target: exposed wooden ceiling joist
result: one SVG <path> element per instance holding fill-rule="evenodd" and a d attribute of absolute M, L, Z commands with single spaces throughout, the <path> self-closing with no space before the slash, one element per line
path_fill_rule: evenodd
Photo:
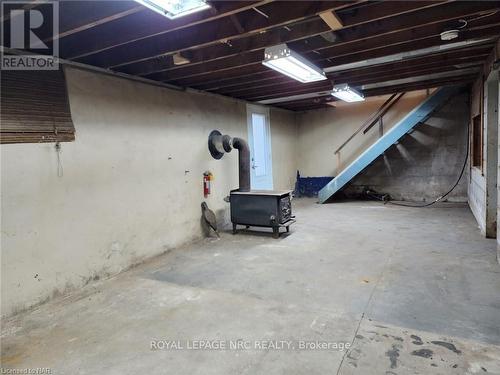
<path fill-rule="evenodd" d="M 241 77 L 239 79 L 214 82 L 211 86 L 207 84 L 201 88 L 208 90 L 216 90 L 221 93 L 226 93 L 232 90 L 240 87 L 244 87 L 248 88 L 262 84 L 271 85 L 274 83 L 278 83 L 288 78 L 274 72 L 263 72 L 251 76 Z M 460 49 L 453 51 L 440 51 L 443 55 L 445 60 L 450 52 L 453 57 L 457 53 L 464 57 L 478 49 L 485 49 L 492 48 L 491 43 L 487 43 L 489 44 L 476 46 L 468 49 Z M 415 56 L 415 58 L 402 60 L 394 62 L 390 62 L 379 66 L 383 68 L 392 69 L 395 64 L 410 64 L 414 61 L 428 61 L 429 57 Z M 395 52 L 412 51 L 414 48 L 419 46 L 418 41 L 398 45 L 389 52 Z M 340 71 L 327 74 L 329 78 L 334 79 L 340 75 Z M 500 32 L 500 25 L 494 27 L 490 35 L 494 35 Z M 439 38 L 431 45 L 441 45 Z M 371 66 L 365 69 L 373 71 L 375 66 Z M 356 71 L 360 68 L 343 71 L 345 72 Z M 360 60 L 351 60 L 354 61 L 363 61 L 362 57 Z M 387 52 L 386 46 L 382 48 Z M 427 54 L 434 56 L 436 53 Z M 431 44 L 424 44 L 423 46 L 428 46 Z M 375 56 L 368 53 L 367 56 Z M 379 54 L 384 56 L 384 53 Z"/>
<path fill-rule="evenodd" d="M 213 14 L 213 9 L 209 9 L 174 20 L 170 20 L 148 9 L 143 7 L 141 12 L 76 35 L 62 39 L 60 47 L 62 55 L 69 59 L 82 59 L 86 56 L 109 50 L 111 48 L 142 41 L 146 42 L 147 38 L 159 37 L 163 35 L 188 28 L 192 28 L 203 23 L 214 21 L 241 12 L 269 3 L 272 0 L 262 0 L 260 1 L 227 1 L 217 5 L 217 12 Z M 126 1 L 133 4 L 137 4 L 132 1 Z"/>
<path fill-rule="evenodd" d="M 230 58 L 245 52 L 253 52 L 259 50 L 262 56 L 264 52 L 263 48 L 284 42 L 289 43 L 290 47 L 301 52 L 313 51 L 315 48 L 306 46 L 309 44 L 309 37 L 321 34 L 328 30 L 323 21 L 317 17 L 306 22 L 290 25 L 290 31 L 279 29 L 271 30 L 262 35 L 253 36 L 245 40 L 231 42 L 231 47 L 227 46 L 222 52 L 223 47 L 217 46 L 212 46 L 191 51 L 193 64 L 200 63 L 206 64 L 211 62 L 215 63 L 225 57 L 225 61 L 229 63 Z M 373 22 L 383 20 L 380 9 L 373 12 L 373 17 L 367 16 L 372 14 L 371 8 L 384 6 L 387 15 L 389 3 L 376 3 L 362 8 L 368 12 L 362 19 L 358 17 L 355 24 L 346 24 L 346 26 L 352 27 L 356 25 L 361 25 L 365 24 L 369 28 L 372 21 L 371 29 L 365 35 L 370 38 L 375 33 L 379 33 L 384 30 L 383 26 L 376 28 Z M 163 71 L 167 71 L 171 70 L 170 76 L 178 76 L 182 72 L 174 72 L 175 68 L 167 60 L 162 63 L 152 66 L 147 70 L 143 70 L 138 74 L 144 74 L 144 72 Z M 403 9 L 395 9 L 401 13 L 425 9 L 432 6 L 427 2 L 410 2 L 412 7 L 407 6 Z M 293 42 L 301 39 L 307 42 L 305 48 L 301 43 L 298 49 Z M 334 45 L 347 43 L 350 40 L 342 40 L 338 37 Z M 125 67 L 129 73 L 139 73 L 134 67 Z M 260 61 L 249 60 L 249 63 L 257 63 Z M 395 2 L 396 8 L 399 4 L 404 2 Z M 433 6 L 441 4 L 434 1 Z M 197 67 L 198 70 L 203 70 L 204 68 Z M 325 40 L 319 37 L 317 39 Z M 328 46 L 333 45 L 330 42 Z"/>
<path fill-rule="evenodd" d="M 446 60 L 436 60 L 411 66 L 404 64 L 399 68 L 376 70 L 369 74 L 356 74 L 340 76 L 333 81 L 335 84 L 348 83 L 354 86 L 360 85 L 382 79 L 389 79 L 395 75 L 400 74 L 405 74 L 410 75 L 455 70 L 461 69 L 464 66 L 480 66 L 488 54 L 485 53 L 474 56 L 470 56 Z M 278 83 L 270 83 L 263 85 L 248 87 L 242 87 L 228 91 L 218 91 L 221 95 L 236 96 L 248 96 L 254 93 L 264 93 L 267 89 L 271 89 L 276 92 L 282 90 L 285 92 L 293 87 L 297 87 L 297 84 L 291 80 L 284 80 Z"/>
<path fill-rule="evenodd" d="M 291 86 L 285 89 L 281 88 L 255 91 L 255 93 L 251 93 L 240 96 L 238 95 L 233 95 L 236 97 L 246 98 L 247 100 L 254 101 L 261 101 L 282 98 L 291 95 L 296 95 L 304 93 L 307 91 L 299 86 Z M 398 73 L 374 78 L 360 82 L 354 82 L 358 85 L 362 85 L 379 84 L 389 80 L 396 80 L 409 79 L 421 73 L 409 72 L 405 73 Z M 435 74 L 446 74 L 453 77 L 468 74 L 474 69 L 478 72 L 478 66 L 461 69 L 433 69 L 426 72 L 429 76 Z M 366 92 L 364 88 L 362 92 Z"/>
<path fill-rule="evenodd" d="M 64 14 L 59 25 L 60 31 L 57 37 L 60 39 L 68 36 L 77 33 L 126 17 L 144 10 L 145 8 L 134 2 L 128 1 L 108 1 L 97 7 L 91 1 L 61 1 L 59 7 L 59 13 Z M 49 36 L 48 40 L 53 39 Z"/>
<path fill-rule="evenodd" d="M 380 96 L 399 92 L 420 90 L 455 84 L 467 84 L 472 82 L 477 78 L 477 74 L 471 74 L 455 78 L 433 79 L 415 83 L 402 85 L 390 86 L 379 89 L 365 90 L 365 97 Z M 295 111 L 303 111 L 313 109 L 323 108 L 336 100 L 329 95 L 325 95 L 325 96 L 295 101 L 279 103 L 275 104 L 275 106 Z"/>
<path fill-rule="evenodd" d="M 333 31 L 340 29 L 344 27 L 344 25 L 342 21 L 337 15 L 335 11 L 328 11 L 318 14 L 321 18 L 330 28 Z"/>
<path fill-rule="evenodd" d="M 352 55 L 354 51 L 371 51 L 375 48 L 388 47 L 378 52 L 382 55 L 389 49 L 391 45 L 397 45 L 400 49 L 402 43 L 407 43 L 411 51 L 411 42 L 416 40 L 411 36 L 414 32 L 414 27 L 403 22 L 397 30 L 385 26 L 385 21 L 368 24 L 363 29 L 362 34 L 358 32 L 361 39 L 352 39 L 351 34 L 346 34 L 344 38 L 327 49 L 319 50 L 320 54 L 314 53 L 305 53 L 305 57 L 324 67 L 334 65 L 332 61 L 327 60 L 342 56 Z M 201 65 L 190 66 L 145 76 L 152 79 L 184 85 L 196 85 L 210 80 L 210 75 L 221 70 L 229 70 L 240 65 L 253 68 L 253 74 L 269 70 L 261 65 L 263 53 L 251 52 L 233 57 L 221 59 Z M 423 49 L 426 46 L 444 44 L 438 37 L 431 41 L 422 41 L 420 40 L 438 35 L 449 20 L 449 12 L 445 12 L 439 11 L 444 20 L 431 15 L 425 18 L 424 22 L 418 27 L 417 32 Z M 462 17 L 464 13 L 475 12 L 483 12 L 485 8 L 493 5 L 483 5 L 478 8 L 476 4 L 470 4 L 470 7 L 461 6 L 460 11 L 451 12 L 456 16 Z M 301 42 L 302 48 L 292 42 L 290 47 L 301 52 L 310 51 L 312 42 L 307 43 Z M 482 35 L 481 31 L 465 31 L 463 38 L 469 38 L 471 34 Z M 500 22 L 500 13 L 491 18 Z M 446 4 L 438 7 L 433 7 L 434 11 L 450 5 Z M 489 18 L 485 20 L 479 20 L 475 23 L 491 22 Z M 387 22 L 394 26 L 395 22 L 391 17 Z M 440 28 L 434 28 L 430 26 L 439 22 Z M 388 45 L 384 44 L 384 37 L 389 37 Z M 218 80 L 225 77 L 217 76 L 213 80 Z M 187 77 L 201 76 L 194 79 L 187 79 Z M 360 56 L 359 61 L 368 58 Z M 393 37 L 401 31 L 402 35 Z M 346 57 L 344 60 L 355 61 Z M 340 64 L 341 59 L 334 63 Z M 364 55 L 369 55 L 373 52 L 368 52 Z M 459 20 L 455 16 L 454 20 Z"/>
<path fill-rule="evenodd" d="M 483 64 L 500 33 L 500 1 L 433 1 L 429 0 L 407 1 L 275 1 L 271 0 L 233 1 L 211 1 L 210 9 L 171 21 L 134 1 L 60 1 L 60 34 L 54 37 L 60 42 L 61 57 L 73 59 L 70 63 L 81 63 L 155 81 L 199 89 L 252 101 L 271 100 L 275 105 L 296 110 L 325 106 L 333 97 L 323 94 L 330 90 L 333 84 L 348 83 L 357 87 L 365 87 L 364 94 L 368 96 L 397 90 L 456 82 L 468 82 L 477 68 Z M 262 65 L 264 49 L 284 42 L 292 49 L 325 70 L 328 80 L 307 84 L 302 84 Z M 440 40 L 440 33 L 451 28 L 459 29 L 459 38 L 449 42 Z M 47 41 L 52 39 L 47 30 L 40 29 Z M 448 75 L 446 80 L 436 74 Z M 285 97 L 296 98 L 287 102 Z M 330 21 L 330 27 L 323 19 Z"/>
<path fill-rule="evenodd" d="M 212 45 L 186 51 L 190 58 L 192 65 L 205 63 L 227 57 L 235 56 L 241 53 L 262 50 L 267 47 L 282 43 L 288 43 L 328 32 L 329 29 L 319 17 L 314 17 L 306 20 L 288 25 L 289 30 L 282 28 L 276 28 L 248 37 L 231 40 L 229 44 Z M 409 2 L 399 1 L 390 3 L 377 2 L 344 8 L 336 12 L 345 19 L 344 23 L 345 27 L 349 27 L 379 20 L 392 16 L 421 9 L 425 9 L 441 4 L 441 2 L 433 1 L 417 1 Z M 152 59 L 135 64 L 131 64 L 118 68 L 123 72 L 142 75 L 175 69 L 170 59 Z"/>
<path fill-rule="evenodd" d="M 108 68 L 115 68 L 128 64 L 185 50 L 185 49 L 202 47 L 208 45 L 220 43 L 232 38 L 239 38 L 266 30 L 271 27 L 283 26 L 290 23 L 313 16 L 325 10 L 341 8 L 353 4 L 348 1 L 313 1 L 298 1 L 287 4 L 287 12 L 283 11 L 282 5 L 278 2 L 273 2 L 258 7 L 269 16 L 267 17 L 256 15 L 253 10 L 247 10 L 239 13 L 239 19 L 246 32 L 242 34 L 238 32 L 230 18 L 226 17 L 200 24 L 195 27 L 184 28 L 173 33 L 164 34 L 149 37 L 145 40 L 136 41 L 115 47 L 99 53 L 76 59 L 81 62 Z M 64 56 L 65 51 L 62 45 L 61 50 Z M 66 58 L 72 58 L 70 53 Z"/>
<path fill-rule="evenodd" d="M 170 82 L 184 86 L 192 86 L 200 89 L 211 90 L 215 90 L 232 85 L 236 79 L 238 84 L 253 84 L 262 78 L 262 74 L 265 73 L 263 79 L 271 78 L 280 79 L 281 75 L 264 68 L 260 64 L 248 65 L 243 57 L 239 57 L 246 66 L 244 70 L 237 67 L 226 67 L 221 64 L 223 70 L 212 72 L 212 71 L 202 75 L 187 77 L 183 79 L 173 80 Z M 413 51 L 417 49 L 443 45 L 446 44 L 439 39 L 439 36 L 434 35 L 433 37 L 426 38 L 419 40 L 411 40 L 387 46 L 381 43 L 381 47 L 375 49 L 370 47 L 366 50 L 359 51 L 354 48 L 350 54 L 346 54 L 330 61 L 328 66 L 352 63 L 372 58 L 385 56 L 397 53 Z M 497 25 L 479 30 L 463 32 L 462 36 L 465 40 L 498 35 L 500 31 L 500 25 Z M 363 48 L 364 44 L 360 43 L 360 48 Z M 159 78 L 156 75 L 149 78 Z M 317 63 L 319 60 L 311 60 Z M 448 43 L 453 43 L 457 41 L 452 41 Z"/>

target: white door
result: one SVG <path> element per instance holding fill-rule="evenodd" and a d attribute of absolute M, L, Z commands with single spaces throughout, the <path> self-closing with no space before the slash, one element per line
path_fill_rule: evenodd
<path fill-rule="evenodd" d="M 273 190 L 272 162 L 271 142 L 270 135 L 269 110 L 265 107 L 251 105 L 247 105 L 248 135 L 251 158 L 251 188 L 255 190 Z"/>

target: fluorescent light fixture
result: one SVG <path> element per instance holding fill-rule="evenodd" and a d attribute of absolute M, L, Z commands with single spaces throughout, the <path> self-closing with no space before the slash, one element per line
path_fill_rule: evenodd
<path fill-rule="evenodd" d="M 181 17 L 206 9 L 210 8 L 210 5 L 207 4 L 205 0 L 134 0 L 145 6 L 152 10 L 165 16 L 170 19 L 175 19 Z"/>
<path fill-rule="evenodd" d="M 361 93 L 356 90 L 352 88 L 347 84 L 342 84 L 340 85 L 335 85 L 331 93 L 331 95 L 336 97 L 346 102 L 356 102 L 365 101 L 364 97 Z"/>
<path fill-rule="evenodd" d="M 318 81 L 328 79 L 323 71 L 323 70 L 313 64 L 295 52 L 289 49 L 286 44 L 282 44 L 271 47 L 265 49 L 265 58 L 262 64 L 281 73 L 286 75 L 303 83 Z"/>

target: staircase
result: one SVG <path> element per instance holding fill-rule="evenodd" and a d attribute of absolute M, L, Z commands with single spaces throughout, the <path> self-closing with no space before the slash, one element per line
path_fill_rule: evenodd
<path fill-rule="evenodd" d="M 462 88 L 462 86 L 449 86 L 438 89 L 382 136 L 349 165 L 343 170 L 318 193 L 319 202 L 323 203 L 328 200 L 331 196 L 337 192 L 390 147 L 421 122 L 423 122 L 437 109 L 442 105 L 451 97 L 458 93 Z"/>

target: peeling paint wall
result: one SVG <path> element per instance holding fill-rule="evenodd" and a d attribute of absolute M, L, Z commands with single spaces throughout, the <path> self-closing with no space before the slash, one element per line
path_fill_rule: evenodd
<path fill-rule="evenodd" d="M 207 169 L 213 172 L 212 194 L 206 201 L 221 219 L 228 220 L 228 204 L 222 200 L 238 183 L 237 156 L 234 152 L 217 161 L 211 158 L 207 149 L 207 136 L 213 128 L 228 134 L 247 138 L 246 107 L 244 102 L 209 95 L 180 92 L 74 69 L 67 69 L 67 77 L 71 108 L 76 130 L 76 142 L 62 144 L 63 177 L 57 177 L 57 156 L 53 144 L 22 144 L 1 146 L 2 228 L 2 268 L 1 273 L 2 317 L 26 309 L 58 294 L 64 294 L 93 280 L 115 274 L 139 262 L 202 236 L 200 204 L 203 200 L 202 175 Z M 275 189 L 293 188 L 296 168 L 295 150 L 297 146 L 295 114 L 273 108 L 270 115 Z"/>
<path fill-rule="evenodd" d="M 346 191 L 350 193 L 360 192 L 366 186 L 383 193 L 388 193 L 397 200 L 427 201 L 435 199 L 448 190 L 456 180 L 463 164 L 466 150 L 467 124 L 469 113 L 469 94 L 464 93 L 450 101 L 423 124 L 418 125 L 412 133 L 402 138 L 398 144 L 392 147 L 352 181 Z M 341 150 L 340 155 L 335 155 L 335 150 L 341 145 L 383 104 L 387 97 L 380 97 L 360 103 L 342 104 L 336 108 L 307 112 L 299 116 L 299 169 L 302 176 L 333 176 L 337 174 L 379 138 L 379 126 L 375 125 L 367 134 L 359 133 Z M 383 131 L 386 132 L 426 98 L 426 91 L 408 92 L 383 118 Z M 448 198 L 453 201 L 467 201 L 467 179 L 465 175 L 461 183 Z"/>

